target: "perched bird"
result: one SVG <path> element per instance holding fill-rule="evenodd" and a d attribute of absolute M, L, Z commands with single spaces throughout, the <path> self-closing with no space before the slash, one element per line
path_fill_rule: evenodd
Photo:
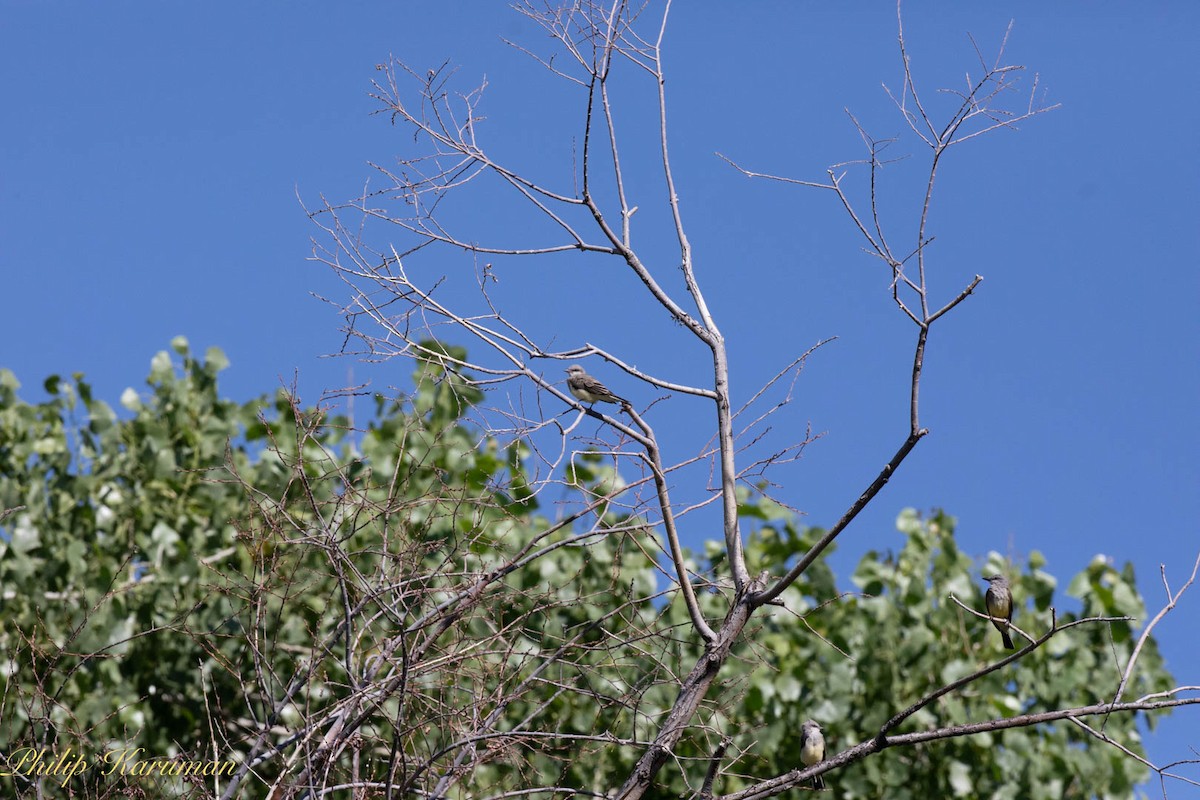
<path fill-rule="evenodd" d="M 591 404 L 602 402 L 618 404 L 626 404 L 626 400 L 614 394 L 597 379 L 587 374 L 581 365 L 573 365 L 566 369 L 568 376 L 567 385 L 571 393 L 580 400 Z"/>
<path fill-rule="evenodd" d="M 1010 625 L 1013 612 L 1013 600 L 1008 580 L 1000 575 L 984 576 L 989 583 L 985 596 L 986 609 L 992 620 L 993 624 L 1000 632 L 1003 638 L 1004 647 L 1009 650 L 1015 649 L 1008 630 Z"/>
<path fill-rule="evenodd" d="M 811 766 L 825 760 L 825 741 L 819 724 L 812 720 L 807 720 L 802 724 L 801 733 L 800 761 L 806 766 Z M 821 790 L 825 788 L 822 776 L 818 775 L 812 779 L 812 785 L 814 789 Z"/>

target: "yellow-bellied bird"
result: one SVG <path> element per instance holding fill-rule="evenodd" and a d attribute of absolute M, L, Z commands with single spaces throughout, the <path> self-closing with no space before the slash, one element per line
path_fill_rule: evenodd
<path fill-rule="evenodd" d="M 812 720 L 807 720 L 802 724 L 801 733 L 800 761 L 806 766 L 811 766 L 825 760 L 825 741 L 819 724 Z M 814 789 L 821 790 L 825 788 L 822 776 L 818 775 L 813 778 L 812 785 Z"/>
<path fill-rule="evenodd" d="M 572 365 L 566 371 L 568 375 L 567 385 L 573 396 L 582 401 L 592 404 L 599 402 L 622 404 L 628 402 L 614 394 L 597 379 L 587 374 L 581 365 Z"/>
<path fill-rule="evenodd" d="M 1009 650 L 1015 649 L 1009 633 L 1013 610 L 1013 599 L 1008 580 L 1001 575 L 985 576 L 989 584 L 985 597 L 987 611 L 994 625 L 1002 635 L 1004 647 Z"/>

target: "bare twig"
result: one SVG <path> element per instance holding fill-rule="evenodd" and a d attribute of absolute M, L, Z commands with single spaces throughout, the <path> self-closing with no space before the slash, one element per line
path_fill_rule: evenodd
<path fill-rule="evenodd" d="M 1180 599 L 1195 581 L 1200 568 L 1200 557 L 1199 555 L 1187 580 L 1175 594 L 1171 592 L 1166 573 L 1165 565 L 1160 565 L 1160 572 L 1165 589 L 1167 602 L 1144 629 L 1139 637 L 1120 680 L 1117 690 L 1114 695 L 1113 703 L 1119 702 L 1129 681 L 1142 650 L 1158 623 L 1175 608 Z"/>

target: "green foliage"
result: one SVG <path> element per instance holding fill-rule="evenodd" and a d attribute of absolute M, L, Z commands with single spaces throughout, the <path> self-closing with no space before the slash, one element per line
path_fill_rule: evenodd
<path fill-rule="evenodd" d="M 613 655 L 610 630 L 653 623 L 661 614 L 652 602 L 656 568 L 631 532 L 582 536 L 543 517 L 522 469 L 528 448 L 522 441 L 503 445 L 461 424 L 462 415 L 483 396 L 464 377 L 430 359 L 418 363 L 409 402 L 374 397 L 374 415 L 352 442 L 349 420 L 298 407 L 285 393 L 240 404 L 218 398 L 216 376 L 227 362 L 218 350 L 197 361 L 182 338 L 173 343 L 181 368 L 164 352 L 153 359 L 147 397 L 125 392 L 126 419 L 95 399 L 82 376 L 45 382 L 52 399 L 36 405 L 19 400 L 16 377 L 0 371 L 0 498 L 7 513 L 0 537 L 0 578 L 6 588 L 0 641 L 9 666 L 0 744 L 8 753 L 31 747 L 100 755 L 126 747 L 142 747 L 150 757 L 242 759 L 265 721 L 275 728 L 268 745 L 337 708 L 369 674 L 389 686 L 370 721 L 363 769 L 378 778 L 388 773 L 390 742 L 401 741 L 416 769 L 393 777 L 420 786 L 447 766 L 435 757 L 483 714 L 494 715 L 498 731 L 527 716 L 561 715 L 560 731 L 583 734 L 620 713 L 545 696 L 546 684 L 529 678 L 549 651 L 571 651 L 541 680 L 593 684 L 598 697 L 628 680 L 633 662 Z M 534 772 L 552 780 L 577 747 L 546 739 L 528 750 L 500 748 L 476 773 L 498 786 Z M 285 763 L 278 757 L 255 768 L 257 779 L 269 782 Z M 100 792 L 112 782 L 94 770 L 75 782 Z M 21 776 L 1 778 L 6 790 L 23 791 Z M 599 483 L 581 476 L 580 491 L 594 495 Z M 609 608 L 614 596 L 629 592 L 636 600 Z"/>
<path fill-rule="evenodd" d="M 462 420 L 483 395 L 455 366 L 466 354 L 431 341 L 413 376 L 414 392 L 407 401 L 374 396 L 370 419 L 357 422 L 301 407 L 284 392 L 240 404 L 219 398 L 216 377 L 227 361 L 217 349 L 196 360 L 182 338 L 153 359 L 148 394 L 124 393 L 124 417 L 97 399 L 81 375 L 46 380 L 49 401 L 22 402 L 14 375 L 0 369 L 0 505 L 0 571 L 6 675 L 0 745 L 8 753 L 30 747 L 98 754 L 129 745 L 156 757 L 241 759 L 267 755 L 254 769 L 257 787 L 311 763 L 332 720 L 355 708 L 355 742 L 321 779 L 390 781 L 405 796 L 436 791 L 455 798 L 551 784 L 604 793 L 627 774 L 677 697 L 680 679 L 703 655 L 680 600 L 665 587 L 656 529 L 612 500 L 627 488 L 610 457 L 582 452 L 569 464 L 554 508 L 582 512 L 570 526 L 543 514 L 525 467 L 531 446 L 483 436 Z M 799 723 L 810 716 L 823 724 L 833 752 L 875 735 L 887 719 L 931 690 L 1006 655 L 992 626 L 949 600 L 982 609 L 982 574 L 1003 570 L 1014 583 L 1018 626 L 1036 637 L 1050 625 L 1056 581 L 1036 552 L 1021 572 L 992 554 L 984 567 L 957 548 L 952 517 L 900 515 L 898 551 L 867 553 L 844 589 L 822 559 L 754 620 L 648 797 L 683 797 L 697 786 L 722 735 L 735 741 L 716 791 L 725 793 L 797 767 Z M 839 797 L 1127 797 L 1145 769 L 1066 723 L 891 749 L 825 777 Z M 900 726 L 900 733 L 1109 700 L 1137 635 L 1131 622 L 1074 626 L 1031 655 L 936 701 Z M 747 491 L 739 498 L 751 571 L 781 572 L 825 532 L 798 526 L 787 509 Z M 1085 616 L 1145 616 L 1131 573 L 1097 560 L 1069 584 Z M 689 565 L 714 581 L 697 584 L 704 615 L 717 623 L 729 609 L 720 543 Z M 1142 695 L 1172 684 L 1152 640 L 1125 695 Z M 1133 716 L 1108 719 L 1106 733 L 1138 750 Z M 71 786 L 98 794 L 121 787 L 94 771 Z M 29 781 L 1 777 L 4 794 L 20 794 Z M 161 795 L 185 794 L 189 785 L 165 781 Z M 455 772 L 463 753 L 473 754 L 470 773 Z"/>
<path fill-rule="evenodd" d="M 744 722 L 754 734 L 739 743 L 751 748 L 744 771 L 776 773 L 797 767 L 800 724 L 810 716 L 822 724 L 832 753 L 874 737 L 889 718 L 939 687 L 1007 656 L 991 623 L 965 611 L 950 598 L 982 612 L 985 585 L 980 576 L 1000 571 L 1009 575 L 1018 607 L 1013 623 L 1036 638 L 1050 629 L 1056 580 L 1043 569 L 1044 557 L 1034 552 L 1022 573 L 993 553 L 983 567 L 957 548 L 954 519 L 940 512 L 927 519 L 908 509 L 897 520 L 904 538 L 897 551 L 867 552 L 850 578 L 856 590 L 839 595 L 831 587 L 832 577 L 817 565 L 784 595 L 786 608 L 772 611 L 752 640 L 767 668 L 753 673 L 743 708 L 753 715 Z M 925 798 L 930 797 L 1060 798 L 1129 797 L 1148 770 L 1114 748 L 1102 746 L 1072 723 L 1062 722 L 975 736 L 953 738 L 918 747 L 894 748 L 825 776 L 839 797 Z M 1061 632 L 1040 650 L 935 701 L 909 718 L 892 733 L 920 731 L 1112 700 L 1135 641 L 1131 622 L 1087 623 Z M 1127 615 L 1144 621 L 1145 612 L 1129 567 L 1120 572 L 1098 559 L 1071 583 L 1071 594 L 1083 601 L 1082 613 L 1057 611 L 1059 627 L 1083 617 Z M 748 546 L 748 558 L 776 562 L 804 553 L 823 531 L 797 531 L 788 523 L 762 528 Z M 1173 683 L 1153 645 L 1147 645 L 1126 697 L 1163 690 Z M 1142 751 L 1135 718 L 1127 714 L 1087 720 L 1136 752 Z M 1028 643 L 1014 634 L 1018 648 Z"/>
<path fill-rule="evenodd" d="M 240 405 L 217 397 L 217 374 L 227 363 L 220 350 L 210 350 L 204 362 L 192 358 L 182 337 L 171 343 L 183 366 L 178 373 L 166 351 L 153 358 L 146 398 L 128 389 L 122 399 L 132 416 L 124 419 L 95 397 L 80 373 L 67 382 L 54 375 L 43 384 L 51 399 L 32 405 L 17 398 L 18 382 L 9 371 L 0 371 L 0 504 L 8 513 L 0 543 L 0 582 L 4 587 L 2 642 L 10 691 L 5 693 L 0 745 L 7 752 L 25 746 L 80 750 L 79 739 L 95 744 L 93 752 L 136 745 L 166 757 L 191 750 L 206 732 L 204 697 L 241 698 L 240 676 L 215 666 L 246 648 L 235 604 L 218 590 L 222 571 L 250 563 L 238 526 L 249 505 L 242 487 L 231 479 L 215 480 L 211 470 L 227 462 L 266 493 L 285 492 L 287 442 L 295 440 L 295 418 L 285 395 L 275 397 L 270 424 L 257 415 L 266 398 Z M 286 444 L 265 457 L 257 453 L 268 439 Z"/>

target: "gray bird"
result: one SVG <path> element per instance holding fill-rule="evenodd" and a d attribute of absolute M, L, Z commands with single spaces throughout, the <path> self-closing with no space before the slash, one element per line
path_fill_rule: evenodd
<path fill-rule="evenodd" d="M 573 396 L 582 401 L 592 404 L 599 402 L 619 404 L 626 404 L 626 400 L 614 394 L 597 379 L 587 374 L 581 365 L 573 365 L 566 369 L 568 376 L 567 385 Z"/>
<path fill-rule="evenodd" d="M 800 760 L 806 766 L 811 766 L 825 760 L 825 741 L 819 724 L 812 720 L 807 720 L 802 724 L 801 737 Z M 812 785 L 814 789 L 821 790 L 825 788 L 822 776 L 818 775 L 812 779 Z"/>
<path fill-rule="evenodd" d="M 1013 611 L 1013 599 L 1008 580 L 1001 575 L 985 576 L 989 584 L 985 597 L 987 611 L 994 625 L 1002 635 L 1004 647 L 1009 650 L 1015 649 L 1008 630 L 1011 623 Z"/>

